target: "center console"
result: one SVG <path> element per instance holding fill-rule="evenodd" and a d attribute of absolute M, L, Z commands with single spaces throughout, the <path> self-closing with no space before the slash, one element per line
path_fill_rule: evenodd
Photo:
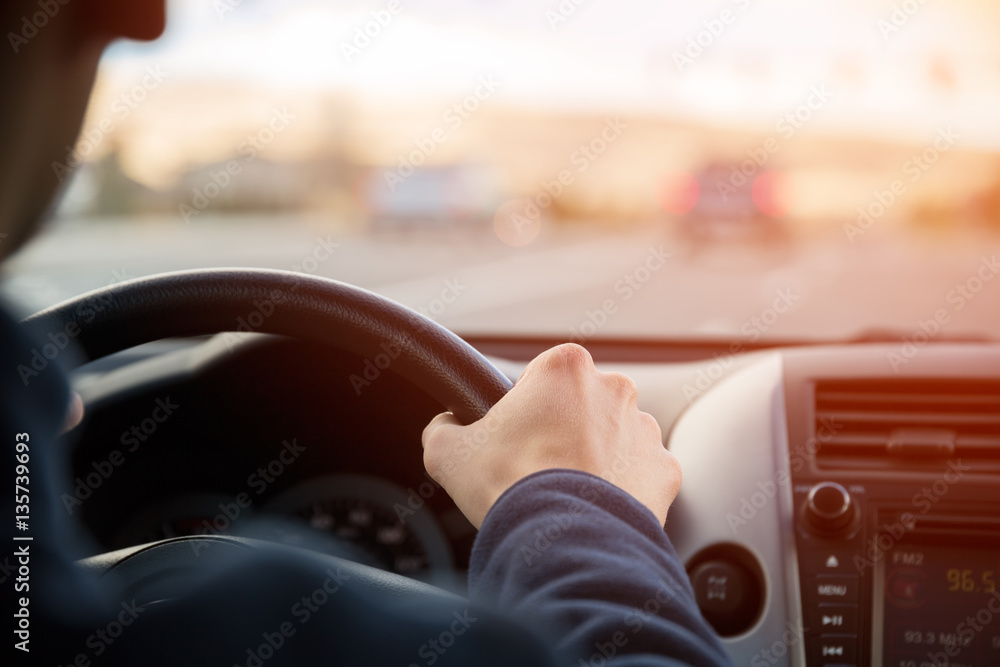
<path fill-rule="evenodd" d="M 1000 345 L 928 344 L 901 364 L 892 364 L 899 345 L 877 344 L 790 349 L 757 355 L 695 399 L 671 430 L 669 444 L 684 470 L 684 486 L 668 515 L 667 532 L 689 570 L 698 606 L 720 636 L 735 664 L 769 667 L 835 666 L 956 667 L 1000 665 Z"/>
<path fill-rule="evenodd" d="M 897 667 L 968 667 L 1000 664 L 1000 382 L 942 377 L 859 379 L 805 376 L 793 378 L 798 392 L 789 391 L 789 441 L 795 539 L 807 666 L 882 665 Z"/>

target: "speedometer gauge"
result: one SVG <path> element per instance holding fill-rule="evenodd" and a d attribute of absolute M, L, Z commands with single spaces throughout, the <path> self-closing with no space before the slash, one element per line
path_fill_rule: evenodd
<path fill-rule="evenodd" d="M 453 584 L 453 562 L 448 544 L 435 519 L 426 506 L 415 512 L 410 509 L 408 495 L 402 488 L 378 478 L 360 475 L 335 475 L 311 480 L 290 489 L 269 503 L 265 509 L 269 514 L 295 517 L 312 532 L 318 532 L 336 540 L 338 554 L 364 564 L 413 578 L 449 587 Z M 278 538 L 291 544 L 305 544 L 309 538 L 298 530 L 282 530 Z"/>
<path fill-rule="evenodd" d="M 365 553 L 367 564 L 409 576 L 414 576 L 430 568 L 429 557 L 419 537 L 402 523 L 393 511 L 377 503 L 358 498 L 339 497 L 317 501 L 298 513 L 314 529 L 330 532 L 337 538 L 360 548 Z"/>

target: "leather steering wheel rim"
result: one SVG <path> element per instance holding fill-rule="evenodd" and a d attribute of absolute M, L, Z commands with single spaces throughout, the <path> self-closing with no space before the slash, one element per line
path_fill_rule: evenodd
<path fill-rule="evenodd" d="M 478 420 L 512 387 L 510 380 L 465 341 L 423 315 L 384 297 L 342 282 L 293 272 L 258 269 L 212 269 L 175 272 L 127 281 L 89 292 L 39 312 L 21 321 L 42 341 L 52 334 L 75 338 L 88 361 L 144 343 L 165 338 L 210 335 L 223 332 L 279 334 L 334 346 L 363 356 L 409 380 L 450 411 L 465 425 Z"/>

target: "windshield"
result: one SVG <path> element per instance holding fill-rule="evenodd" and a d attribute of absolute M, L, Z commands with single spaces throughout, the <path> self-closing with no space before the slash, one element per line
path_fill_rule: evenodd
<path fill-rule="evenodd" d="M 993 337 L 1000 335 L 1000 255 L 1000 6 L 991 2 L 727 0 L 711 3 L 652 0 L 505 0 L 380 0 L 353 2 L 266 0 L 177 0 L 170 4 L 168 32 L 153 44 L 118 43 L 105 56 L 79 140 L 53 168 L 67 188 L 46 232 L 8 263 L 3 289 L 30 310 L 121 280 L 192 267 L 247 266 L 294 270 L 355 283 L 413 307 L 462 335 L 547 337 L 582 342 L 605 339 L 768 341 Z"/>

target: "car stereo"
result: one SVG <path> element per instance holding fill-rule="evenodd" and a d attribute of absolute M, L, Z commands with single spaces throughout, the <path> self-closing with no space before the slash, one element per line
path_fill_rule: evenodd
<path fill-rule="evenodd" d="M 983 503 L 957 503 L 958 487 L 947 491 L 956 497 L 919 503 L 923 489 L 933 488 L 933 482 L 918 484 L 854 483 L 826 480 L 793 487 L 798 512 L 795 519 L 807 665 L 882 665 L 896 667 L 969 667 L 1000 664 L 1000 507 L 984 508 Z M 962 496 L 967 496 L 977 484 L 966 478 Z"/>
<path fill-rule="evenodd" d="M 939 355 L 929 349 L 903 373 L 886 378 L 879 370 L 886 357 L 883 347 L 857 349 L 854 368 L 835 355 L 789 359 L 786 368 L 787 449 L 792 503 L 786 510 L 793 528 L 800 595 L 795 605 L 802 613 L 806 666 L 962 667 L 1000 664 L 1000 384 L 996 368 L 977 353 L 967 357 L 968 376 L 955 377 L 954 351 Z"/>

